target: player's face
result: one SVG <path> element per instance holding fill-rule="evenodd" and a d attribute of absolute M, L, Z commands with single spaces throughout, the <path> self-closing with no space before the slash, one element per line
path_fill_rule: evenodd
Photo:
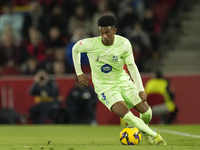
<path fill-rule="evenodd" d="M 102 43 L 107 46 L 109 46 L 113 44 L 114 42 L 114 36 L 116 32 L 116 28 L 111 28 L 111 26 L 106 26 L 108 27 L 99 27 L 100 35 L 102 38 Z"/>

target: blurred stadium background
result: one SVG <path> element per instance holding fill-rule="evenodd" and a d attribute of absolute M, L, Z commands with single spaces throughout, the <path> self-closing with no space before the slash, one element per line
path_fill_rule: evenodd
<path fill-rule="evenodd" d="M 34 98 L 29 95 L 28 90 L 32 82 L 35 69 L 39 66 L 45 67 L 51 75 L 58 83 L 61 90 L 61 95 L 64 99 L 63 104 L 65 108 L 65 99 L 69 91 L 73 86 L 76 80 L 73 67 L 70 58 L 70 48 L 73 43 L 81 38 L 94 36 L 98 35 L 95 26 L 96 18 L 104 14 L 114 14 L 118 21 L 118 34 L 125 36 L 131 41 L 136 62 L 141 73 L 144 84 L 151 78 L 154 71 L 161 70 L 170 81 L 175 90 L 176 95 L 175 102 L 179 108 L 179 113 L 174 124 L 200 124 L 199 107 L 200 103 L 199 99 L 200 95 L 200 53 L 199 49 L 200 45 L 200 19 L 200 0 L 39 0 L 35 1 L 31 0 L 0 0 L 0 87 L 1 91 L 0 96 L 0 100 L 2 100 L 2 89 L 9 87 L 14 91 L 7 94 L 13 97 L 14 102 L 10 106 L 14 108 L 19 115 L 19 124 L 28 124 L 30 120 L 22 120 L 28 118 L 28 113 L 30 106 L 35 105 Z M 99 102 L 96 111 L 98 124 L 120 124 L 119 118 L 111 113 Z M 89 76 L 90 72 L 87 60 L 85 59 L 83 69 Z M 8 15 L 8 10 L 13 8 L 12 17 Z M 37 52 L 34 51 L 35 43 L 37 48 Z"/>

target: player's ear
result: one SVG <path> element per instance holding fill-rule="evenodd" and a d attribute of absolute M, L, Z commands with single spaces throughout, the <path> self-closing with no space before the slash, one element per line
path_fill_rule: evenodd
<path fill-rule="evenodd" d="M 116 34 L 117 30 L 117 28 L 112 29 L 114 30 L 114 34 Z"/>

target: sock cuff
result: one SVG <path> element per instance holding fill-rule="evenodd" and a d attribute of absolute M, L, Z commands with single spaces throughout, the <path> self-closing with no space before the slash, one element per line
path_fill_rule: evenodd
<path fill-rule="evenodd" d="M 152 113 L 152 110 L 150 106 L 149 105 L 149 109 L 144 113 L 143 112 L 144 116 L 146 114 Z"/>
<path fill-rule="evenodd" d="M 140 113 L 140 117 L 145 123 L 146 124 L 148 125 L 152 118 L 152 111 L 150 107 L 149 107 L 147 111 L 146 112 L 142 114 L 143 113 Z"/>
<path fill-rule="evenodd" d="M 131 116 L 134 116 L 132 112 L 130 111 L 127 113 L 126 114 L 123 118 L 125 120 L 129 118 L 131 118 Z"/>

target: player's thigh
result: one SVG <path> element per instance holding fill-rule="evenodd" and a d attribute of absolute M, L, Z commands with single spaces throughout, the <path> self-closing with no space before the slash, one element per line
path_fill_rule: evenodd
<path fill-rule="evenodd" d="M 115 90 L 111 91 L 110 91 L 102 93 L 98 93 L 98 97 L 101 102 L 111 111 L 111 107 L 114 106 L 112 105 L 120 101 L 124 101 L 124 100 L 120 92 L 118 91 L 113 91 Z"/>
<path fill-rule="evenodd" d="M 145 113 L 149 108 L 149 106 L 147 102 L 145 101 L 146 102 L 142 102 L 141 98 L 139 97 L 138 90 L 134 88 L 130 88 L 130 89 L 125 90 L 123 95 L 124 95 L 125 102 L 126 102 L 128 107 L 130 108 L 134 107 L 137 111 L 141 113 Z"/>
<path fill-rule="evenodd" d="M 124 90 L 123 89 L 122 95 L 125 101 L 125 102 L 129 109 L 130 109 L 135 106 L 141 102 L 141 99 L 138 94 L 138 90 L 134 88 L 129 88 Z"/>
<path fill-rule="evenodd" d="M 123 101 L 118 101 L 120 102 L 116 102 L 116 103 L 112 105 L 111 110 L 113 112 L 117 115 L 123 118 L 130 110 L 127 106 L 125 102 Z"/>

